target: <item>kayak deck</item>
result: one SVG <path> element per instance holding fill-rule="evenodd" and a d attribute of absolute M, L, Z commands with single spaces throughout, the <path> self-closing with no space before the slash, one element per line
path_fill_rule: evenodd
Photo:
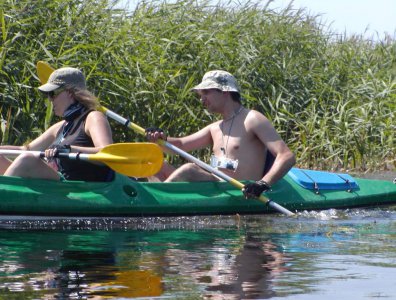
<path fill-rule="evenodd" d="M 95 217 L 167 216 L 184 215 L 244 214 L 253 214 L 274 213 L 275 211 L 261 201 L 254 199 L 244 199 L 240 191 L 227 182 L 194 182 L 158 183 L 138 182 L 117 173 L 114 181 L 105 183 L 73 181 L 61 182 L 13 177 L 0 176 L 0 215 L 52 216 Z M 276 184 L 270 192 L 265 193 L 265 196 L 291 211 L 314 210 L 321 210 L 333 208 L 342 208 L 365 207 L 396 204 L 396 185 L 387 181 L 354 178 L 357 187 L 351 189 L 310 189 L 302 186 L 295 181 L 291 175 L 287 175 Z"/>

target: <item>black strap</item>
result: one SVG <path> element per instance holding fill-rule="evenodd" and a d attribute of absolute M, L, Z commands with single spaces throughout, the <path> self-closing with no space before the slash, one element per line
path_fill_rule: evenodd
<path fill-rule="evenodd" d="M 347 192 L 351 192 L 353 188 L 349 179 L 347 179 L 342 176 L 340 175 L 342 174 L 338 174 L 336 172 L 336 175 L 338 175 L 341 179 L 345 181 L 346 184 L 348 184 L 349 188 L 348 190 L 347 188 Z"/>
<path fill-rule="evenodd" d="M 301 172 L 309 178 L 313 183 L 313 187 L 315 191 L 316 194 L 319 194 L 320 192 L 319 188 L 318 183 L 303 170 L 301 168 Z"/>

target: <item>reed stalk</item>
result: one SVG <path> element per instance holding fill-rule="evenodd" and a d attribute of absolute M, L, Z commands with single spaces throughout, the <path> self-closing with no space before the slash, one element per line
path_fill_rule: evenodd
<path fill-rule="evenodd" d="M 101 99 L 102 104 L 144 127 L 159 126 L 175 136 L 192 133 L 217 118 L 204 110 L 190 89 L 199 82 L 206 71 L 214 69 L 224 69 L 234 74 L 240 83 L 245 106 L 259 110 L 268 117 L 297 156 L 299 167 L 336 170 L 367 170 L 395 168 L 396 42 L 391 36 L 377 42 L 360 36 L 347 37 L 328 31 L 326 24 L 321 24 L 316 16 L 309 15 L 305 9 L 295 10 L 289 7 L 277 13 L 258 1 L 244 4 L 213 3 L 208 1 L 180 0 L 171 2 L 161 1 L 141 1 L 131 11 L 116 8 L 117 1 L 103 0 L 54 0 L 20 1 L 5 0 L 0 6 L 0 99 L 1 139 L 3 144 L 20 144 L 37 136 L 55 121 L 47 100 L 42 98 L 36 89 L 39 84 L 34 64 L 39 60 L 48 61 L 53 67 L 72 66 L 81 68 L 87 76 L 89 88 Z M 112 122 L 115 140 L 119 142 L 141 140 L 136 134 Z M 209 154 L 208 150 L 193 153 L 204 159 Z M 173 163 L 181 163 L 176 157 Z"/>

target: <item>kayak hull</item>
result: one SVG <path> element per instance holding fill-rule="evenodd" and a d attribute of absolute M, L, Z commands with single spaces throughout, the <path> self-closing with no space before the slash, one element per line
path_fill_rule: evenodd
<path fill-rule="evenodd" d="M 118 173 L 114 181 L 106 183 L 100 183 L 73 181 L 60 182 L 14 177 L 0 176 L 0 215 L 82 217 L 117 217 L 150 216 L 201 215 L 230 214 L 254 214 L 275 213 L 273 209 L 266 204 L 256 199 L 244 199 L 240 191 L 227 182 L 202 182 L 152 183 L 135 181 Z M 287 175 L 274 186 L 270 192 L 264 194 L 268 198 L 291 211 L 335 209 L 359 207 L 372 207 L 396 204 L 396 185 L 389 181 L 362 179 L 355 179 L 359 187 L 351 191 L 347 189 L 339 190 L 316 190 L 303 188 Z"/>

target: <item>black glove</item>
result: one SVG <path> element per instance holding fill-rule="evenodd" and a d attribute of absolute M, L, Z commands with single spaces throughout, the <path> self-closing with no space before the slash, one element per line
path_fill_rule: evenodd
<path fill-rule="evenodd" d="M 260 180 L 255 182 L 246 184 L 243 188 L 242 191 L 246 199 L 248 198 L 255 197 L 259 197 L 262 193 L 271 189 L 271 186 L 266 182 L 262 180 Z"/>

